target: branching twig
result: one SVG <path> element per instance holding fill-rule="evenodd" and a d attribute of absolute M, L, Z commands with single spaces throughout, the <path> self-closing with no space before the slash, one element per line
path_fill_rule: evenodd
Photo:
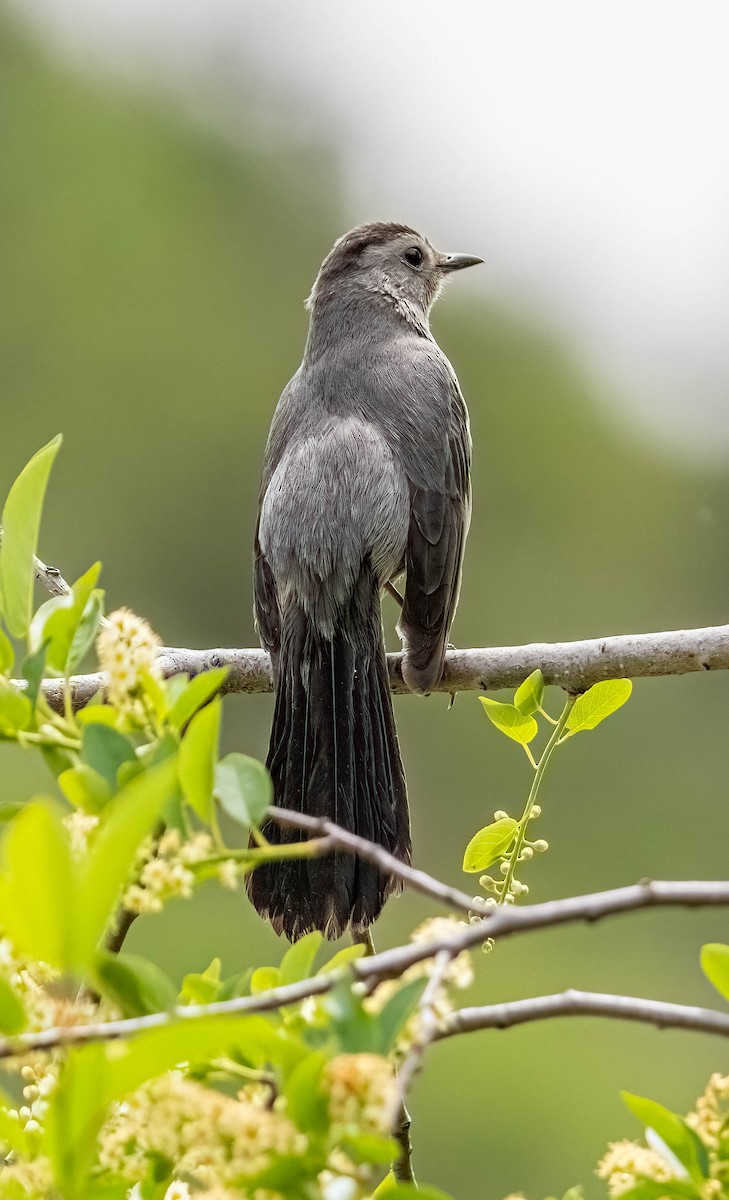
<path fill-rule="evenodd" d="M 483 1029 L 504 1029 L 528 1022 L 566 1016 L 592 1016 L 635 1021 L 654 1025 L 660 1028 L 679 1028 L 729 1037 L 729 1014 L 710 1009 L 626 996 L 584 992 L 571 989 L 562 993 L 479 1007 L 461 1009 L 447 1017 L 435 1035 L 437 1039 Z"/>
<path fill-rule="evenodd" d="M 436 956 L 428 981 L 421 998 L 418 1011 L 420 1022 L 416 1037 L 398 1072 L 398 1090 L 400 1102 L 404 1103 L 413 1082 L 421 1067 L 426 1050 L 438 1033 L 438 1020 L 435 1008 L 453 955 L 447 951 L 442 950 Z"/>
<path fill-rule="evenodd" d="M 485 899 L 470 897 L 464 892 L 444 884 L 432 876 L 401 861 L 380 846 L 348 831 L 326 819 L 313 817 L 281 808 L 270 808 L 266 816 L 283 826 L 297 828 L 328 839 L 332 848 L 351 853 L 375 865 L 385 874 L 393 875 L 417 891 L 463 914 L 473 911 L 486 913 L 487 907 Z"/>
<path fill-rule="evenodd" d="M 444 675 L 435 690 L 446 693 L 468 690 L 494 690 L 517 687 L 531 672 L 540 667 L 547 684 L 555 684 L 572 693 L 583 691 L 598 680 L 662 676 L 729 668 L 729 625 L 696 629 L 609 637 L 565 643 L 536 643 L 524 646 L 449 650 L 446 656 Z M 254 693 L 271 692 L 273 685 L 269 656 L 261 649 L 221 649 L 199 650 L 166 647 L 160 654 L 160 669 L 165 678 L 182 672 L 192 676 L 215 667 L 227 666 L 230 671 L 221 691 Z M 106 684 L 103 674 L 98 673 L 72 678 L 73 704 L 78 709 Z M 401 695 L 409 692 L 402 678 L 402 654 L 389 654 L 388 665 L 393 692 Z M 44 694 L 54 709 L 60 704 L 60 687 L 57 681 L 45 681 Z"/>
<path fill-rule="evenodd" d="M 434 957 L 443 950 L 453 957 L 492 936 L 499 937 L 580 920 L 593 921 L 620 913 L 643 908 L 668 905 L 687 907 L 729 905 L 729 883 L 699 881 L 686 883 L 670 882 L 644 883 L 617 890 L 554 901 L 521 909 L 498 909 L 493 915 L 469 925 L 463 925 L 452 934 L 428 941 L 405 945 L 353 962 L 347 970 L 321 975 L 251 996 L 105 1023 L 54 1028 L 0 1040 L 0 1059 L 37 1050 L 48 1050 L 62 1045 L 95 1042 L 133 1036 L 148 1029 L 209 1015 L 240 1015 L 270 1011 L 299 1002 L 308 996 L 326 994 L 340 979 L 353 977 L 370 988 L 384 979 L 400 977 L 410 966 Z"/>

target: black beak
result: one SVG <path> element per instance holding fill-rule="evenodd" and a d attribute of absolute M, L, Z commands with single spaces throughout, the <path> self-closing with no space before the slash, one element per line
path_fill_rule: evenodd
<path fill-rule="evenodd" d="M 485 261 L 478 257 L 462 254 L 448 254 L 442 256 L 440 260 L 440 264 L 441 269 L 448 272 L 462 269 L 480 264 Z"/>

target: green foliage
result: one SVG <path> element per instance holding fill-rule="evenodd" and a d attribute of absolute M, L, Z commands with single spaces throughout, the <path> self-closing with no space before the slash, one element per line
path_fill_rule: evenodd
<path fill-rule="evenodd" d="M 709 981 L 724 999 L 729 1000 L 729 946 L 724 944 L 713 943 L 702 946 L 700 960 L 702 970 Z"/>
<path fill-rule="evenodd" d="M 632 685 L 629 680 L 616 680 L 597 683 L 577 698 L 568 696 L 558 719 L 549 716 L 543 707 L 544 683 L 542 672 L 537 668 L 516 690 L 513 703 L 502 703 L 483 696 L 479 698 L 491 723 L 510 739 L 522 745 L 534 774 L 522 815 L 518 820 L 500 810 L 494 813 L 494 821 L 477 832 L 467 844 L 462 869 L 469 874 L 484 871 L 498 863 L 500 877 L 487 874 L 481 875 L 480 884 L 496 904 L 510 903 L 529 892 L 528 886 L 517 878 L 517 866 L 549 848 L 543 839 L 528 840 L 528 824 L 542 813 L 536 801 L 544 774 L 554 751 L 577 732 L 592 729 L 623 705 L 630 696 Z M 528 746 L 540 731 L 536 713 L 553 727 L 541 755 L 536 760 Z M 490 949 L 491 941 L 485 943 L 485 949 Z"/>
<path fill-rule="evenodd" d="M 9 633 L 18 639 L 26 636 L 32 615 L 35 574 L 34 558 L 37 548 L 43 502 L 50 471 L 62 440 L 59 434 L 33 456 L 13 485 L 3 508 L 2 519 L 3 536 L 0 551 L 0 591 L 2 611 Z"/>
<path fill-rule="evenodd" d="M 578 697 L 568 718 L 567 725 L 570 734 L 585 730 L 591 730 L 626 703 L 632 693 L 632 682 L 628 679 L 602 681 L 594 685 L 584 693 Z"/>

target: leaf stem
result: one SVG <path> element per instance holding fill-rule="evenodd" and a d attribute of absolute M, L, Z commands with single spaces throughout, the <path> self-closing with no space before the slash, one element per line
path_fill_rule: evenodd
<path fill-rule="evenodd" d="M 564 729 L 577 696 L 569 695 L 549 740 L 538 762 L 523 814 L 519 822 L 518 831 L 509 859 L 507 872 L 505 874 L 499 899 L 499 904 L 503 904 L 510 891 L 516 867 L 526 836 L 526 830 L 539 790 L 546 767 Z"/>

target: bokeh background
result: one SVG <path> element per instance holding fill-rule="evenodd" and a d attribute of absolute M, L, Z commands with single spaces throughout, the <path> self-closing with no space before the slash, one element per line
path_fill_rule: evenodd
<path fill-rule="evenodd" d="M 275 399 L 299 362 L 307 322 L 302 302 L 333 238 L 361 219 L 399 219 L 423 228 L 440 248 L 481 254 L 487 265 L 456 280 L 434 314 L 434 332 L 456 366 L 471 409 L 474 444 L 474 517 L 454 638 L 459 645 L 510 644 L 723 623 L 727 620 L 729 238 L 728 96 L 721 3 L 480 3 L 203 0 L 18 0 L 0 9 L 1 493 L 34 451 L 60 429 L 66 440 L 50 488 L 40 553 L 72 579 L 101 557 L 110 607 L 126 603 L 149 618 L 168 645 L 254 645 L 249 566 L 260 460 Z M 727 1070 L 725 1044 L 696 1035 L 582 1020 L 485 1033 L 435 1047 L 412 1100 L 418 1174 L 464 1200 L 523 1190 L 534 1200 L 582 1181 L 593 1198 L 603 1192 L 591 1172 L 608 1139 L 638 1132 L 617 1096 L 622 1087 L 686 1111 L 711 1070 Z M 533 901 L 656 877 L 723 877 L 727 860 L 727 679 L 721 675 L 637 682 L 628 708 L 560 753 L 545 787 L 540 832 L 551 848 L 524 873 Z M 697 965 L 702 941 L 729 941 L 727 914 L 663 912 L 509 941 L 479 962 L 471 1003 L 578 987 L 710 1004 L 715 1000 Z M 395 701 L 409 781 L 417 864 L 458 884 L 464 844 L 497 807 L 520 812 L 530 772 L 519 751 L 489 727 L 474 693 L 461 695 L 450 713 L 443 697 Z M 154 953 L 176 978 L 222 954 L 226 972 L 252 960 L 276 962 L 283 948 L 240 896 L 210 888 L 133 927 L 129 948 Z M 270 698 L 231 696 L 226 706 L 225 747 L 265 755 Z M 409 895 L 390 905 L 376 933 L 381 947 L 401 939 L 431 909 Z M 51 785 L 21 754 L 4 751 L 4 790 L 11 799 Z M 395 610 L 387 600 L 384 618 L 392 647 Z"/>

